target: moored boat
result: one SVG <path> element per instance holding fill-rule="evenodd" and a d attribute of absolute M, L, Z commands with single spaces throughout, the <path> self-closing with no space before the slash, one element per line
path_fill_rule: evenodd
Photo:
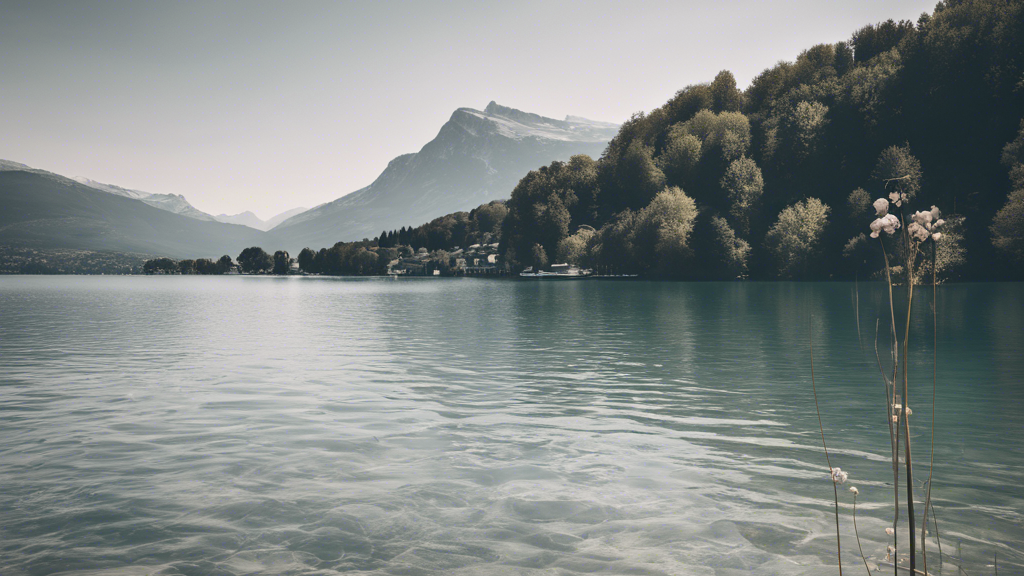
<path fill-rule="evenodd" d="M 583 279 L 591 276 L 593 270 L 587 269 L 582 269 L 575 265 L 567 264 L 553 264 L 550 271 L 536 270 L 529 266 L 520 273 L 520 277 L 527 278 L 550 279 Z"/>

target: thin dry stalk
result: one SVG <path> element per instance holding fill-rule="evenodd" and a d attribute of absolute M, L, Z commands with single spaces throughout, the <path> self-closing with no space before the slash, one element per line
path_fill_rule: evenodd
<path fill-rule="evenodd" d="M 934 509 L 934 503 L 931 503 L 931 509 L 932 513 L 933 525 L 935 533 L 935 538 L 938 549 L 939 554 L 940 566 L 940 572 L 943 565 L 943 555 L 941 547 L 941 542 L 938 529 L 937 522 L 937 515 Z"/>
<path fill-rule="evenodd" d="M 831 465 L 824 434 L 816 392 L 813 362 L 813 339 L 809 320 L 810 371 L 811 371 L 812 388 L 821 436 L 828 466 L 830 471 L 830 478 L 832 478 L 833 470 Z M 837 536 L 837 558 L 839 565 L 839 574 L 842 576 L 841 547 L 840 538 L 839 519 L 838 500 L 837 485 L 833 478 L 835 513 Z"/>
<path fill-rule="evenodd" d="M 909 404 L 908 364 L 909 334 L 912 308 L 914 284 L 913 277 L 913 267 L 915 255 L 909 234 L 903 233 L 906 239 L 907 257 L 906 264 L 907 286 L 907 309 L 903 348 L 902 378 L 903 390 L 900 418 L 904 427 L 904 439 L 907 492 L 908 520 L 909 528 L 909 564 L 911 572 L 916 569 L 915 523 L 913 493 L 912 454 L 909 422 L 906 416 L 906 411 Z"/>
<path fill-rule="evenodd" d="M 931 492 L 934 461 L 935 415 L 935 399 L 937 387 L 937 315 L 936 282 L 936 246 L 933 240 L 932 246 L 933 297 L 932 301 L 933 323 L 933 383 L 931 425 L 929 473 L 921 531 L 923 569 L 927 573 L 926 529 L 929 508 L 931 504 Z"/>
<path fill-rule="evenodd" d="M 863 552 L 859 536 L 859 532 L 857 526 L 856 517 L 856 513 L 857 495 L 855 491 L 854 495 L 853 510 L 853 523 L 859 551 L 866 570 L 868 575 L 871 576 L 871 572 Z"/>
<path fill-rule="evenodd" d="M 854 302 L 856 326 L 858 334 L 858 345 L 863 353 L 863 344 L 860 324 L 859 307 L 859 284 L 856 273 L 855 276 L 855 281 Z"/>
<path fill-rule="evenodd" d="M 892 417 L 895 405 L 896 377 L 899 365 L 898 360 L 898 350 L 895 337 L 896 329 L 892 285 L 891 270 L 884 242 L 880 239 L 885 265 L 890 310 L 892 345 L 891 351 L 893 363 L 892 391 L 887 390 L 887 420 L 889 424 L 894 478 L 894 495 L 893 546 L 898 555 L 898 534 L 897 530 L 899 518 L 899 462 L 898 457 L 900 433 L 899 421 L 893 426 Z M 898 570 L 894 567 L 894 574 L 898 574 Z M 889 380 L 887 378 L 887 388 Z"/>

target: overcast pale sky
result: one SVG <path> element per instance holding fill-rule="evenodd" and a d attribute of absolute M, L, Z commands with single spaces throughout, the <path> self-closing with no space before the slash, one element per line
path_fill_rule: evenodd
<path fill-rule="evenodd" d="M 369 184 L 396 155 L 420 150 L 458 107 L 484 108 L 489 101 L 559 119 L 569 114 L 619 123 L 634 112 L 658 107 L 685 85 L 710 81 L 720 69 L 732 70 L 743 89 L 758 72 L 815 44 L 848 39 L 858 27 L 888 19 L 913 19 L 934 8 L 934 0 L 823 2 L 819 0 L 765 1 L 425 2 L 184 2 L 0 0 L 0 157 L 51 171 L 153 192 L 183 194 L 197 208 L 215 214 L 251 210 L 264 219 L 291 208 L 327 202 Z"/>

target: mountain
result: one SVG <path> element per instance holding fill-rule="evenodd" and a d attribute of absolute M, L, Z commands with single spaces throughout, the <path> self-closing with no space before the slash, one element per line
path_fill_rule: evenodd
<path fill-rule="evenodd" d="M 124 188 L 119 186 L 101 183 L 87 178 L 75 177 L 70 178 L 84 185 L 108 193 L 138 200 L 160 209 L 205 221 L 215 221 L 214 217 L 195 208 L 182 195 L 149 193 L 142 191 Z M 21 163 L 0 159 L 0 172 L 7 171 L 27 171 L 39 174 L 47 174 L 62 178 L 66 177 L 48 171 L 35 169 Z"/>
<path fill-rule="evenodd" d="M 218 221 L 226 223 L 239 224 L 260 230 L 267 231 L 273 228 L 285 220 L 291 217 L 306 211 L 306 207 L 299 207 L 281 213 L 265 221 L 261 219 L 249 210 L 238 214 L 233 215 L 221 214 L 213 217 Z"/>
<path fill-rule="evenodd" d="M 221 214 L 214 216 L 215 220 L 219 222 L 242 225 L 259 230 L 264 230 L 265 222 L 259 218 L 251 211 L 247 211 L 233 215 Z"/>
<path fill-rule="evenodd" d="M 315 248 L 332 246 L 336 242 L 376 237 L 382 230 L 421 224 L 439 216 L 458 211 L 466 211 L 491 200 L 507 198 L 519 180 L 530 170 L 557 160 L 565 161 L 577 153 L 599 157 L 610 139 L 617 133 L 618 125 L 569 116 L 564 120 L 552 119 L 491 103 L 482 111 L 466 108 L 457 109 L 435 138 L 417 152 L 396 157 L 372 184 L 336 200 L 289 218 L 273 229 L 292 252 L 307 246 Z"/>
<path fill-rule="evenodd" d="M 199 220 L 210 221 L 217 221 L 213 216 L 197 209 L 188 202 L 183 195 L 150 193 L 142 191 L 124 188 L 119 186 L 101 183 L 90 179 L 76 177 L 72 179 L 89 187 L 109 193 L 139 200 L 157 208 Z"/>
<path fill-rule="evenodd" d="M 0 244 L 18 248 L 69 249 L 141 253 L 179 258 L 217 257 L 224 254 L 235 255 L 248 246 L 263 246 L 272 249 L 280 244 L 273 235 L 243 226 L 197 219 L 155 207 L 139 199 L 123 194 L 110 193 L 65 177 L 39 170 L 1 170 L 0 178 Z"/>

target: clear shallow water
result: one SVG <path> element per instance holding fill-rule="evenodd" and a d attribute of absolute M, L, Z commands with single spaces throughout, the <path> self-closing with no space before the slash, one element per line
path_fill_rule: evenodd
<path fill-rule="evenodd" d="M 865 348 L 858 346 L 852 284 L 533 283 L 512 281 L 203 277 L 0 277 L 0 574 L 229 574 L 827 574 L 836 572 L 832 498 L 810 389 L 808 335 L 814 335 L 816 381 L 832 457 L 859 489 L 858 522 L 865 554 L 876 562 L 884 552 L 892 493 L 882 387 L 870 348 L 883 297 L 879 285 L 860 285 L 860 315 Z M 965 567 L 972 575 L 988 573 L 995 552 L 1003 574 L 1024 573 L 1024 403 L 1024 286 L 1015 283 L 941 286 L 939 294 L 939 381 L 935 492 L 944 553 L 954 553 L 959 540 Z M 931 360 L 930 292 L 924 291 L 914 330 L 913 434 L 917 478 L 926 478 Z M 845 568 L 858 571 L 849 493 L 844 491 L 841 523 Z M 934 545 L 928 570 L 938 573 Z M 942 573 L 957 574 L 948 558 Z"/>

